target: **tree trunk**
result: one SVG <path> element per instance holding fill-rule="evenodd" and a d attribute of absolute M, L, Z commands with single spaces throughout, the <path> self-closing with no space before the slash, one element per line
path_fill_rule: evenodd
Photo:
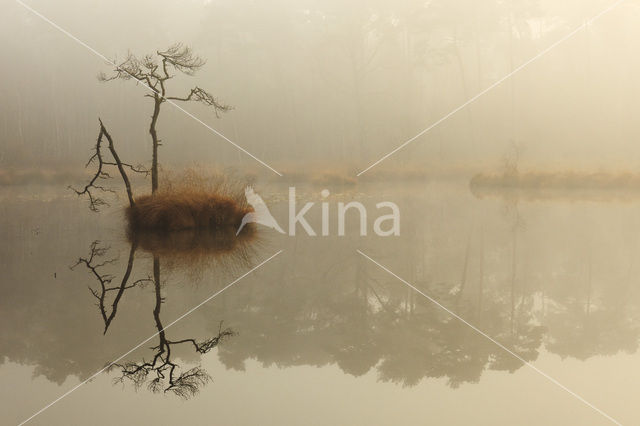
<path fill-rule="evenodd" d="M 108 141 L 108 147 L 116 163 L 116 165 L 122 178 L 125 185 L 128 198 L 131 207 L 133 207 L 135 203 L 130 182 L 127 175 L 125 171 L 122 163 L 115 149 L 113 141 L 110 135 L 104 126 L 101 120 L 99 120 L 101 128 L 101 132 L 105 135 Z M 96 149 L 101 149 L 98 145 Z"/>
<path fill-rule="evenodd" d="M 153 147 L 152 160 L 151 174 L 152 184 L 152 195 L 156 192 L 158 188 L 158 153 L 159 141 L 156 130 L 156 125 L 160 110 L 160 107 L 162 100 L 157 94 L 154 99 L 154 108 L 151 122 L 149 132 L 151 134 Z"/>
<path fill-rule="evenodd" d="M 119 302 L 124 293 L 127 288 L 127 284 L 131 274 L 133 268 L 135 252 L 137 247 L 137 242 L 133 241 L 131 245 L 126 269 L 122 279 L 121 284 L 114 299 L 112 303 L 111 312 L 109 316 L 105 318 L 104 311 L 102 307 L 101 308 L 103 315 L 105 326 L 103 334 L 105 335 L 112 321 L 116 315 Z"/>

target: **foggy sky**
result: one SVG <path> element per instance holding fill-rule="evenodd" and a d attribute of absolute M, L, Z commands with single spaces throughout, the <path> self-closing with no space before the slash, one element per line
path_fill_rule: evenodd
<path fill-rule="evenodd" d="M 212 111 L 192 103 L 184 107 L 263 160 L 286 170 L 326 164 L 362 169 L 537 54 L 612 3 L 608 1 L 493 1 L 449 0 L 388 2 L 378 1 L 247 0 L 102 2 L 65 0 L 53 3 L 33 0 L 28 4 L 109 58 L 124 59 L 128 51 L 141 56 L 183 41 L 209 62 L 193 77 L 179 75 L 170 82 L 169 93 L 181 97 L 197 84 L 236 109 L 216 119 Z M 543 169 L 637 169 L 640 164 L 640 129 L 634 116 L 639 104 L 638 6 L 628 1 L 386 161 L 385 166 L 497 168 L 511 145 L 521 146 L 523 167 Z M 97 117 L 104 119 L 124 156 L 133 162 L 150 160 L 151 141 L 147 131 L 153 103 L 133 81 L 98 82 L 96 73 L 113 69 L 108 64 L 13 1 L 6 1 L 0 19 L 0 30 L 5 48 L 0 89 L 0 168 L 40 165 L 82 165 L 98 132 Z M 194 163 L 260 169 L 255 161 L 166 103 L 159 119 L 162 165 Z"/>

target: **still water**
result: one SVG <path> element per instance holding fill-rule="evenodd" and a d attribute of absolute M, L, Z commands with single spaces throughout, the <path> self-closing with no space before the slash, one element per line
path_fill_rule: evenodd
<path fill-rule="evenodd" d="M 401 185 L 331 189 L 331 236 L 308 237 L 300 228 L 295 238 L 258 227 L 255 237 L 240 242 L 189 234 L 169 241 L 130 241 L 125 234 L 121 209 L 114 206 L 97 215 L 88 211 L 85 203 L 54 187 L 3 188 L 0 195 L 0 293 L 0 408 L 4 424 L 18 424 L 115 360 L 116 364 L 29 421 L 35 425 L 222 424 L 226 425 L 447 424 L 610 424 L 603 416 L 358 253 L 358 249 L 469 322 L 572 391 L 623 424 L 638 424 L 637 394 L 640 389 L 640 261 L 640 199 L 622 196 L 610 200 L 563 197 L 535 200 L 512 195 L 473 196 L 466 182 L 414 182 Z M 401 236 L 381 237 L 370 231 L 379 201 L 394 201 L 401 210 Z M 335 203 L 360 200 L 369 212 L 368 236 L 360 236 L 356 216 L 348 218 L 346 236 L 338 236 L 335 227 Z M 257 186 L 276 218 L 287 223 L 287 186 Z M 299 188 L 300 200 L 317 201 L 307 216 L 314 229 L 320 229 L 320 188 Z M 280 254 L 239 281 L 233 281 L 281 250 Z M 189 312 L 222 289 L 216 297 Z"/>

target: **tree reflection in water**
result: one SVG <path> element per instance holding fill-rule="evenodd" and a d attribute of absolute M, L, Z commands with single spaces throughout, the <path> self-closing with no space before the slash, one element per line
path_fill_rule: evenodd
<path fill-rule="evenodd" d="M 197 233 L 189 231 L 167 234 L 129 234 L 130 247 L 126 268 L 118 285 L 112 285 L 115 277 L 111 274 L 101 272 L 102 267 L 116 262 L 117 258 L 105 259 L 109 249 L 96 240 L 91 244 L 89 255 L 78 260 L 72 269 L 82 264 L 89 270 L 98 283 L 98 286 L 89 286 L 92 295 L 98 300 L 97 304 L 104 323 L 105 335 L 116 315 L 119 303 L 128 289 L 152 283 L 155 297 L 153 317 L 158 334 L 158 344 L 152 347 L 154 354 L 151 360 L 131 361 L 108 363 L 108 371 L 117 370 L 121 375 L 113 380 L 117 383 L 129 381 L 137 388 L 144 386 L 153 393 L 169 392 L 183 398 L 188 398 L 198 393 L 200 388 L 211 381 L 211 376 L 199 365 L 184 371 L 172 357 L 172 349 L 178 345 L 192 346 L 197 354 L 206 354 L 224 340 L 236 334 L 229 328 L 223 328 L 221 321 L 216 335 L 201 341 L 191 338 L 185 338 L 174 340 L 168 338 L 161 319 L 161 309 L 165 299 L 162 295 L 161 267 L 160 252 L 167 257 L 173 256 L 172 261 L 185 262 L 187 258 L 192 265 L 196 258 L 200 263 L 208 256 L 226 257 L 225 261 L 235 265 L 249 263 L 247 243 L 253 236 L 253 228 L 249 228 L 237 239 L 233 231 L 221 233 Z M 146 278 L 131 279 L 136 249 L 140 247 L 153 255 L 153 275 Z M 114 294 L 109 310 L 107 299 L 110 294 Z"/>
<path fill-rule="evenodd" d="M 276 242 L 285 252 L 268 274 L 259 274 L 259 285 L 241 285 L 219 296 L 214 306 L 206 306 L 192 316 L 195 324 L 212 324 L 193 328 L 192 336 L 165 336 L 171 342 L 180 342 L 183 337 L 198 337 L 192 342 L 178 343 L 180 349 L 199 356 L 195 343 L 216 337 L 219 321 L 240 334 L 217 347 L 216 356 L 225 368 L 242 371 L 249 362 L 284 368 L 296 366 L 334 366 L 350 376 L 375 375 L 382 381 L 411 387 L 424 380 L 443 379 L 452 387 L 478 382 L 489 371 L 517 372 L 522 363 L 373 265 L 363 262 L 354 250 L 359 247 L 417 287 L 531 363 L 543 354 L 587 360 L 595 356 L 637 352 L 640 335 L 640 295 L 630 266 L 637 251 L 635 245 L 611 251 L 606 238 L 598 234 L 583 237 L 573 229 L 552 228 L 557 235 L 541 227 L 548 222 L 524 215 L 519 204 L 506 209 L 496 205 L 492 215 L 477 219 L 453 216 L 471 210 L 457 209 L 443 212 L 422 203 L 414 210 L 435 212 L 425 220 L 413 220 L 412 233 L 393 241 L 371 238 L 284 238 Z M 168 280 L 171 268 L 200 259 L 215 259 L 216 263 L 201 278 L 229 281 L 216 275 L 226 267 L 234 277 L 246 270 L 242 261 L 233 260 L 234 246 L 186 234 L 169 236 L 149 235 L 133 239 L 136 260 L 143 251 L 152 255 L 138 261 L 127 283 L 121 283 L 129 264 L 124 257 L 121 265 L 106 264 L 103 270 L 117 276 L 104 284 L 96 279 L 90 299 L 105 308 L 96 319 L 114 335 L 114 324 L 133 331 L 136 320 L 122 302 L 156 288 L 150 261 L 157 254 L 163 269 L 163 280 Z M 103 360 L 99 342 L 84 329 L 83 340 L 94 343 L 76 356 L 78 363 L 64 363 L 76 337 L 51 321 L 48 331 L 54 357 L 27 360 L 58 381 L 71 374 L 87 377 Z M 173 287 L 170 298 L 183 297 L 194 305 L 200 295 Z M 163 350 L 175 358 L 176 347 L 156 341 L 156 353 Z M 177 279 L 187 279 L 194 267 L 178 269 Z M 70 290 L 63 303 L 83 300 Z M 92 265 L 99 265 L 108 255 L 93 259 Z M 165 317 L 174 306 L 164 305 Z M 55 319 L 67 311 L 58 308 Z M 148 260 L 148 273 L 140 266 Z M 153 354 L 145 362 L 153 363 Z"/>

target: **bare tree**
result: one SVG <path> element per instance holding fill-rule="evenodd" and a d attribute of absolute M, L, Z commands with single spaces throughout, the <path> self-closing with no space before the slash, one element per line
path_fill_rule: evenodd
<path fill-rule="evenodd" d="M 118 304 L 128 289 L 150 282 L 154 283 L 155 305 L 153 311 L 153 316 L 159 339 L 158 345 L 150 348 L 155 352 L 151 360 L 113 362 L 108 364 L 108 370 L 119 369 L 121 374 L 113 380 L 120 384 L 130 380 L 137 389 L 146 383 L 148 389 L 155 393 L 162 392 L 170 392 L 183 398 L 188 398 L 196 394 L 201 386 L 206 385 L 211 379 L 208 373 L 199 365 L 186 370 L 182 369 L 178 363 L 172 360 L 172 348 L 176 345 L 189 344 L 198 354 L 206 354 L 218 345 L 222 340 L 236 334 L 230 329 L 221 327 L 224 323 L 220 322 L 217 334 L 201 341 L 191 338 L 171 340 L 167 337 L 160 315 L 162 305 L 165 300 L 161 295 L 160 260 L 158 255 L 153 255 L 153 277 L 131 280 L 135 254 L 139 244 L 135 241 L 131 243 L 127 264 L 119 285 L 113 285 L 114 275 L 104 272 L 102 268 L 115 263 L 118 258 L 108 258 L 109 247 L 102 245 L 97 239 L 91 244 L 89 256 L 78 259 L 71 269 L 83 264 L 91 273 L 100 285 L 96 288 L 89 287 L 93 296 L 98 300 L 97 304 L 104 322 L 104 335 L 117 314 Z M 107 295 L 111 292 L 115 292 L 111 304 L 109 313 Z"/>
<path fill-rule="evenodd" d="M 117 79 L 127 80 L 134 79 L 146 85 L 152 93 L 144 95 L 153 99 L 153 110 L 149 130 L 153 146 L 151 173 L 152 179 L 152 194 L 158 190 L 158 150 L 161 141 L 158 137 L 156 128 L 162 104 L 166 101 L 197 101 L 214 108 L 215 115 L 219 118 L 219 113 L 228 111 L 232 107 L 220 103 L 212 94 L 197 86 L 191 89 L 187 95 L 182 97 L 167 96 L 166 82 L 174 77 L 172 70 L 191 76 L 205 64 L 205 60 L 194 54 L 190 48 L 180 43 L 170 46 L 166 51 L 157 51 L 155 55 L 149 55 L 139 58 L 130 53 L 124 61 L 118 65 L 110 76 L 100 72 L 98 78 L 102 81 L 109 81 Z"/>
<path fill-rule="evenodd" d="M 111 175 L 104 169 L 108 166 L 115 166 L 121 176 L 126 188 L 129 203 L 132 208 L 135 203 L 130 182 L 125 170 L 127 168 L 136 173 L 140 173 L 148 175 L 148 170 L 141 165 L 135 166 L 121 161 L 115 149 L 113 139 L 99 118 L 100 129 L 94 150 L 94 154 L 90 157 L 85 167 L 97 162 L 97 167 L 96 171 L 90 180 L 81 191 L 71 186 L 68 187 L 75 192 L 78 196 L 85 195 L 89 196 L 89 207 L 93 212 L 98 212 L 100 207 L 109 205 L 106 201 L 94 193 L 97 191 L 115 193 L 113 189 L 101 185 L 99 181 L 110 179 Z M 103 136 L 107 138 L 108 144 L 108 149 L 111 155 L 113 161 L 109 161 L 102 151 Z"/>
<path fill-rule="evenodd" d="M 205 354 L 218 345 L 220 341 L 235 334 L 231 329 L 222 329 L 222 321 L 220 323 L 217 335 L 199 342 L 192 338 L 183 339 L 174 341 L 167 338 L 160 316 L 161 307 L 165 300 L 161 295 L 160 264 L 159 256 L 155 255 L 153 265 L 153 278 L 156 304 L 153 311 L 153 315 L 158 333 L 159 341 L 158 345 L 150 348 L 156 352 L 150 361 L 143 360 L 139 362 L 129 361 L 122 363 L 109 363 L 108 370 L 119 369 L 122 374 L 113 381 L 123 383 L 125 379 L 131 381 L 137 389 L 146 383 L 149 390 L 155 393 L 162 392 L 169 392 L 186 399 L 198 393 L 200 386 L 206 385 L 211 379 L 208 373 L 199 365 L 185 371 L 181 371 L 180 366 L 172 360 L 172 346 L 181 344 L 190 343 L 197 353 Z"/>
<path fill-rule="evenodd" d="M 109 247 L 101 246 L 100 241 L 94 240 L 90 247 L 90 252 L 88 257 L 80 257 L 76 263 L 71 268 L 72 270 L 82 263 L 97 280 L 99 284 L 98 290 L 90 286 L 88 287 L 93 296 L 98 300 L 97 304 L 104 322 L 104 329 L 103 334 L 105 334 L 116 315 L 119 303 L 126 290 L 148 282 L 152 282 L 151 277 L 139 279 L 129 283 L 134 263 L 134 257 L 137 246 L 135 242 L 131 244 L 126 269 L 118 286 L 110 286 L 115 276 L 101 271 L 102 267 L 117 261 L 117 257 L 107 260 L 102 260 L 109 250 Z M 111 292 L 116 292 L 111 302 L 111 311 L 107 313 L 107 295 Z"/>

